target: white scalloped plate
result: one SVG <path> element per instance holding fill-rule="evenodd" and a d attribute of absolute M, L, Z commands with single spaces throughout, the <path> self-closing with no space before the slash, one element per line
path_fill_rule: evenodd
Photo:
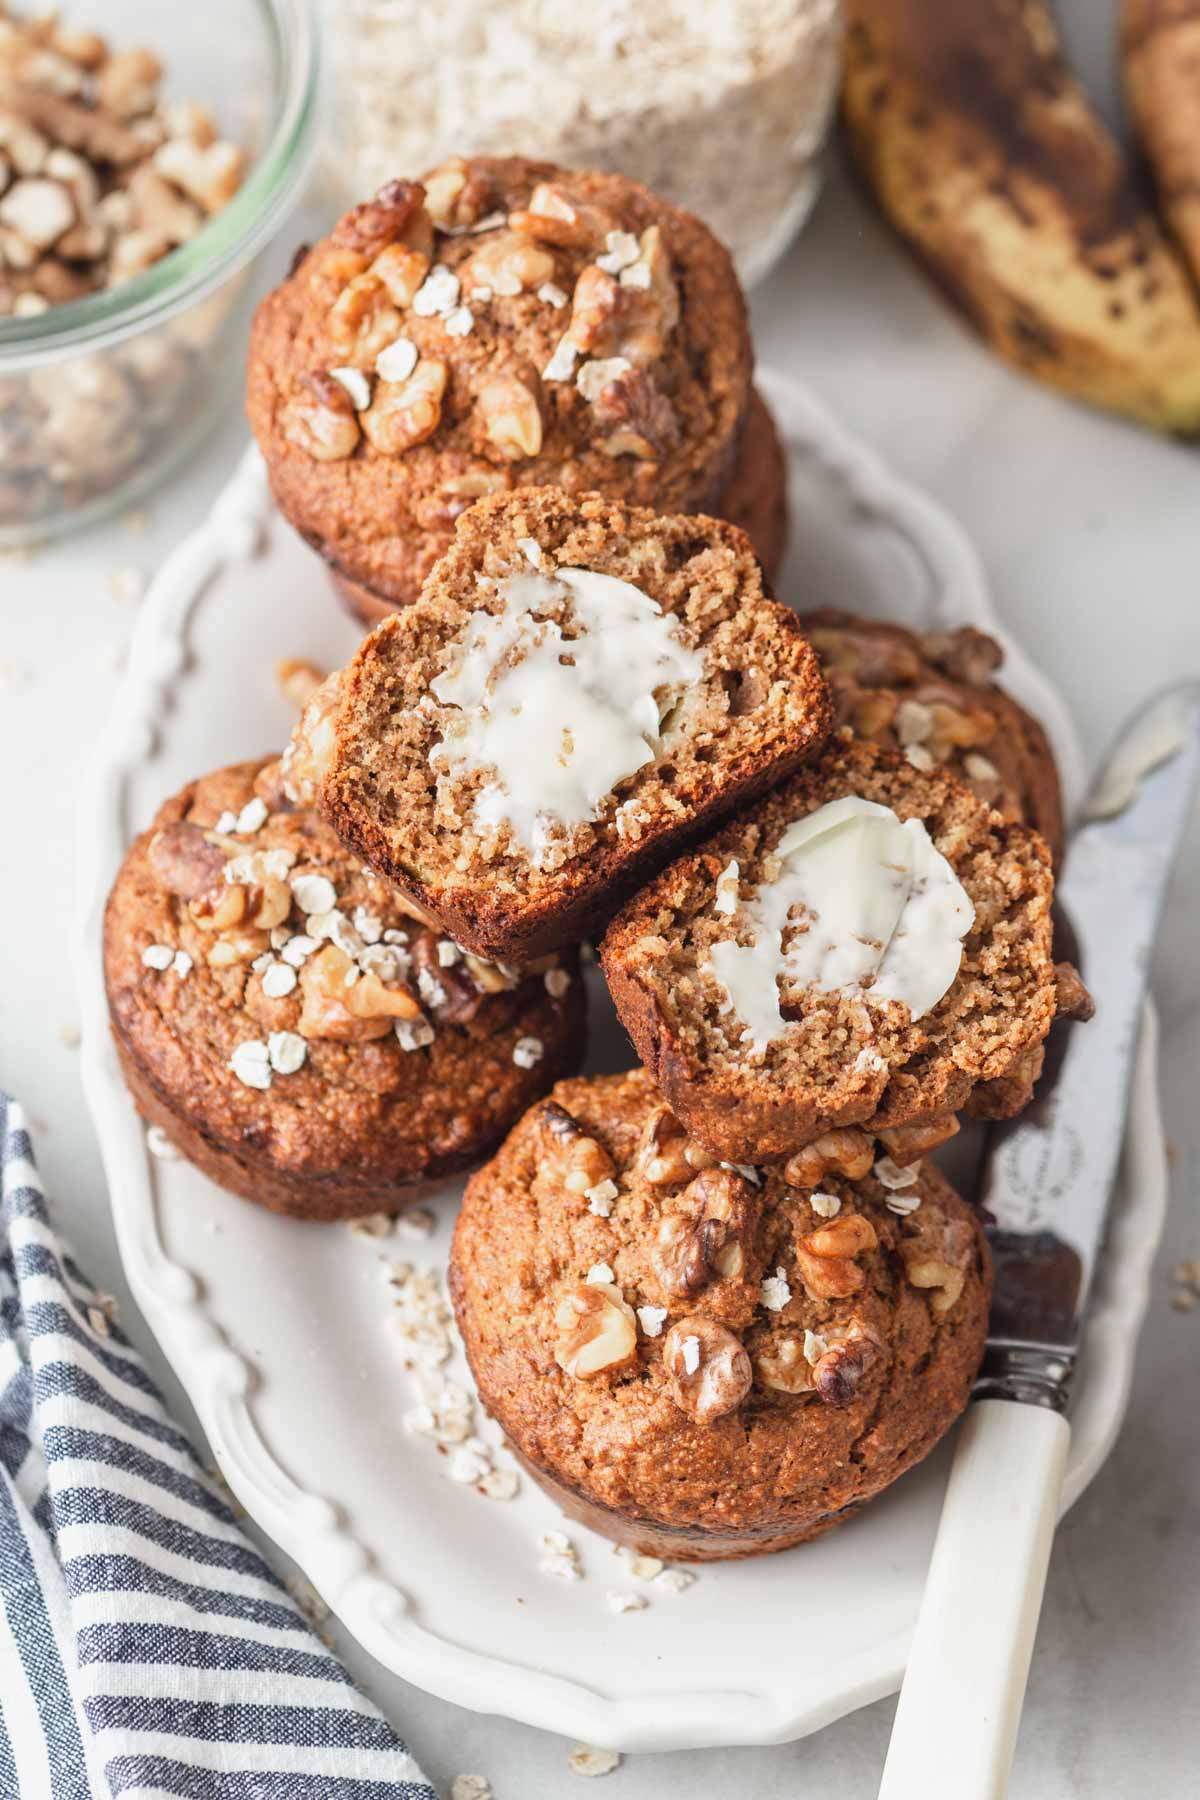
<path fill-rule="evenodd" d="M 151 1159 L 110 1049 L 99 952 L 103 899 L 126 843 L 164 797 L 197 772 L 281 744 L 290 719 L 271 677 L 276 657 L 298 654 L 332 666 L 350 653 L 356 634 L 331 601 L 319 564 L 271 514 L 259 465 L 251 453 L 204 525 L 166 563 L 144 605 L 117 707 L 87 771 L 82 816 L 83 907 L 78 940 L 86 1092 L 99 1135 L 123 1260 L 138 1303 L 195 1405 L 225 1476 L 247 1511 L 303 1568 L 328 1603 L 379 1661 L 419 1686 L 458 1703 L 627 1750 L 786 1740 L 806 1733 L 898 1686 L 948 1467 L 945 1448 L 839 1532 L 783 1556 L 707 1569 L 684 1595 L 655 1595 L 648 1611 L 614 1617 L 603 1604 L 606 1586 L 625 1582 L 606 1542 L 574 1530 L 588 1578 L 565 1587 L 536 1572 L 536 1536 L 558 1522 L 553 1506 L 526 1482 L 514 1503 L 490 1502 L 445 1478 L 446 1460 L 399 1427 L 411 1390 L 390 1342 L 378 1253 L 443 1264 L 458 1185 L 430 1196 L 441 1220 L 435 1238 L 415 1247 L 282 1220 L 223 1193 L 186 1165 Z M 1082 757 L 1061 701 L 1030 662 L 998 629 L 973 551 L 948 516 L 890 474 L 796 385 L 770 376 L 765 382 L 791 444 L 797 545 L 783 594 L 932 625 L 975 624 L 1005 638 L 1010 686 L 1048 724 L 1072 802 L 1080 795 Z M 1067 1504 L 1085 1488 L 1113 1442 L 1123 1413 L 1165 1198 L 1165 1161 L 1155 1095 L 1153 1022 L 1143 1036 L 1118 1204 L 1077 1380 Z M 597 980 L 591 1068 L 627 1066 L 629 1052 Z"/>

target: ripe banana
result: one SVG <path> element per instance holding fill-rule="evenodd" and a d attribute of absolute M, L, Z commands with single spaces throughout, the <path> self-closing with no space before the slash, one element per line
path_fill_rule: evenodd
<path fill-rule="evenodd" d="M 1120 34 L 1122 69 L 1129 108 L 1155 178 L 1162 210 L 1194 278 L 1200 283 L 1200 0 L 1122 0 Z"/>
<path fill-rule="evenodd" d="M 1071 394 L 1169 433 L 1200 434 L 1200 308 L 1176 253 L 1137 196 L 1119 149 L 1063 60 L 1055 25 L 1043 0 L 845 0 L 849 25 L 843 109 L 850 144 L 887 215 L 994 348 L 1022 369 Z"/>

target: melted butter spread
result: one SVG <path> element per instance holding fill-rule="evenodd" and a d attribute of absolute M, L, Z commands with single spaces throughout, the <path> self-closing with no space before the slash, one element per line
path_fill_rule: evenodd
<path fill-rule="evenodd" d="M 919 819 L 902 823 L 890 808 L 850 795 L 788 825 L 775 850 L 779 875 L 754 889 L 731 910 L 728 893 L 718 896 L 717 910 L 730 919 L 737 936 L 712 945 L 707 963 L 744 1028 L 741 1041 L 760 1053 L 790 1027 L 780 1011 L 780 988 L 852 993 L 868 1001 L 899 1001 L 916 1020 L 933 1008 L 952 985 L 961 964 L 962 940 L 975 920 L 972 902 Z"/>
<path fill-rule="evenodd" d="M 500 613 L 472 612 L 460 637 L 457 661 L 429 685 L 438 702 L 458 711 L 431 752 L 429 761 L 452 779 L 481 770 L 489 777 L 475 800 L 475 823 L 486 832 L 508 827 L 514 839 L 537 857 L 554 833 L 596 818 L 614 789 L 661 754 L 661 723 L 683 689 L 703 678 L 704 656 L 684 643 L 677 621 L 634 584 L 591 570 L 565 568 L 555 574 L 521 573 L 499 579 Z"/>

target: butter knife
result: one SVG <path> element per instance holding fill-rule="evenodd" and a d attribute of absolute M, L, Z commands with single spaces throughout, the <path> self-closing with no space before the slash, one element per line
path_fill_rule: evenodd
<path fill-rule="evenodd" d="M 1025 1114 L 990 1134 L 980 1190 L 993 1251 L 995 1288 L 986 1354 L 958 1440 L 880 1788 L 880 1800 L 999 1800 L 1006 1793 L 1067 1458 L 1070 1385 L 1118 1163 L 1151 956 L 1170 876 L 1200 769 L 1200 681 L 1169 689 L 1144 708 L 1117 740 L 1070 843 L 1057 897 L 1078 941 L 1081 970 L 1097 1006 L 1093 1022 L 1054 1036 L 1061 1062 Z"/>

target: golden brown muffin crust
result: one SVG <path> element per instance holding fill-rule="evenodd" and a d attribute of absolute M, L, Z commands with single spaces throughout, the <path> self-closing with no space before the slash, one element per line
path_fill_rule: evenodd
<path fill-rule="evenodd" d="M 833 1126 L 861 1124 L 876 1132 L 953 1114 L 972 1101 L 983 1116 L 1007 1116 L 1027 1100 L 1057 1003 L 1050 914 L 1053 881 L 1045 842 L 1025 828 L 1007 825 L 963 784 L 941 771 L 919 772 L 894 754 L 865 744 L 834 742 L 812 763 L 655 879 L 615 918 L 601 946 L 602 965 L 617 1008 L 640 1056 L 689 1130 L 710 1149 L 733 1162 L 786 1156 Z M 975 922 L 964 941 L 960 971 L 944 997 L 919 1021 L 899 1002 L 868 1005 L 856 994 L 782 990 L 782 1007 L 794 1024 L 755 1060 L 737 1044 L 743 1023 L 724 1009 L 724 993 L 704 964 L 710 944 L 730 934 L 729 920 L 714 907 L 716 881 L 733 859 L 746 893 L 762 880 L 763 864 L 789 823 L 846 794 L 889 806 L 901 819 L 920 818 L 975 906 Z M 1020 1070 L 1021 1083 L 996 1082 Z"/>
<path fill-rule="evenodd" d="M 281 510 L 335 570 L 387 600 L 407 604 L 448 542 L 456 519 L 473 498 L 525 484 L 600 491 L 678 512 L 710 507 L 729 478 L 747 412 L 752 361 L 744 304 L 728 254 L 699 221 L 621 176 L 565 170 L 517 157 L 458 159 L 416 183 L 397 180 L 348 215 L 260 305 L 251 335 L 247 408 Z M 420 357 L 403 381 L 381 379 L 374 368 L 379 351 L 403 337 Z M 367 410 L 358 408 L 329 373 L 348 368 L 372 389 Z M 562 379 L 546 373 L 565 332 L 579 349 Z M 446 270 L 430 288 L 415 287 L 434 269 Z"/>
<path fill-rule="evenodd" d="M 712 821 L 779 779 L 821 743 L 829 726 L 828 698 L 795 613 L 764 598 L 760 568 L 745 537 L 729 524 L 698 516 L 670 518 L 589 495 L 578 501 L 546 489 L 528 489 L 472 507 L 459 523 L 451 548 L 431 576 L 421 602 L 381 624 L 365 641 L 339 683 L 301 721 L 296 745 L 312 741 L 312 713 L 330 709 L 330 750 L 322 756 L 314 792 L 334 829 L 371 866 L 441 919 L 461 942 L 485 955 L 525 961 L 592 932 L 648 873 Z M 486 840 L 473 826 L 475 794 L 488 777 L 482 772 L 449 788 L 434 782 L 430 760 L 455 712 L 434 703 L 429 684 L 452 664 L 468 620 L 478 608 L 499 612 L 505 603 L 486 581 L 529 572 L 528 541 L 539 547 L 544 567 L 592 570 L 629 580 L 680 624 L 686 641 L 704 656 L 704 678 L 678 697 L 659 754 L 602 800 L 597 818 L 553 839 L 539 864 L 507 836 Z M 530 730 L 530 762 L 554 752 Z"/>
<path fill-rule="evenodd" d="M 731 1170 L 688 1166 L 688 1147 L 645 1071 L 562 1083 L 521 1121 L 494 1160 L 470 1180 L 455 1235 L 450 1276 L 458 1321 L 481 1398 L 532 1472 L 588 1524 L 647 1551 L 688 1559 L 746 1555 L 788 1546 L 829 1528 L 926 1454 L 964 1406 L 984 1346 L 990 1277 L 986 1244 L 973 1213 L 929 1164 L 920 1164 L 912 1185 L 893 1191 L 869 1175 L 853 1183 L 832 1177 L 813 1195 L 768 1170 L 760 1186 Z M 600 1277 L 602 1304 L 624 1306 L 636 1321 L 634 1348 L 623 1363 L 572 1374 L 559 1318 Z M 604 1168 L 613 1191 L 604 1217 L 569 1182 L 576 1168 Z M 690 1334 L 698 1338 L 699 1368 L 680 1375 L 674 1347 Z M 722 1193 L 733 1193 L 732 1226 L 721 1235 L 712 1228 Z M 701 1396 L 711 1351 L 728 1359 Z M 679 1246 L 705 1237 L 709 1258 L 681 1255 Z"/>
<path fill-rule="evenodd" d="M 493 969 L 485 977 L 498 991 L 484 993 L 462 959 L 443 969 L 437 949 L 442 936 L 411 917 L 311 811 L 281 810 L 276 759 L 233 765 L 190 784 L 166 803 L 132 846 L 116 879 L 105 914 L 104 959 L 112 1025 L 123 1067 L 141 1109 L 218 1183 L 276 1210 L 323 1220 L 402 1206 L 404 1185 L 471 1166 L 489 1152 L 515 1118 L 561 1073 L 578 1065 L 584 1046 L 584 990 L 573 959 L 566 958 L 550 993 L 543 972 L 514 983 Z M 224 930 L 203 928 L 214 903 L 229 905 L 228 856 L 292 859 L 273 877 L 256 865 L 246 916 Z M 308 876 L 327 882 L 343 922 L 328 922 L 341 943 L 312 938 L 314 927 L 289 884 Z M 293 1071 L 271 1070 L 267 1089 L 246 1085 L 231 1065 L 240 1044 L 270 1044 L 281 1033 L 279 1061 L 303 1059 Z M 227 815 L 239 815 L 258 794 L 272 799 L 262 824 L 239 832 Z M 289 982 L 283 949 L 288 939 L 313 945 L 294 965 L 295 985 L 275 998 L 266 989 Z M 407 1051 L 392 1028 L 402 1009 L 413 1035 L 432 1039 Z M 528 1068 L 513 1060 L 520 1040 L 536 1040 L 541 1052 Z M 249 924 L 250 907 L 265 917 L 282 914 L 274 933 Z M 379 973 L 362 969 L 349 990 L 344 979 L 361 962 Z M 301 886 L 306 902 L 329 896 Z M 386 941 L 386 932 L 403 932 L 404 944 Z"/>

